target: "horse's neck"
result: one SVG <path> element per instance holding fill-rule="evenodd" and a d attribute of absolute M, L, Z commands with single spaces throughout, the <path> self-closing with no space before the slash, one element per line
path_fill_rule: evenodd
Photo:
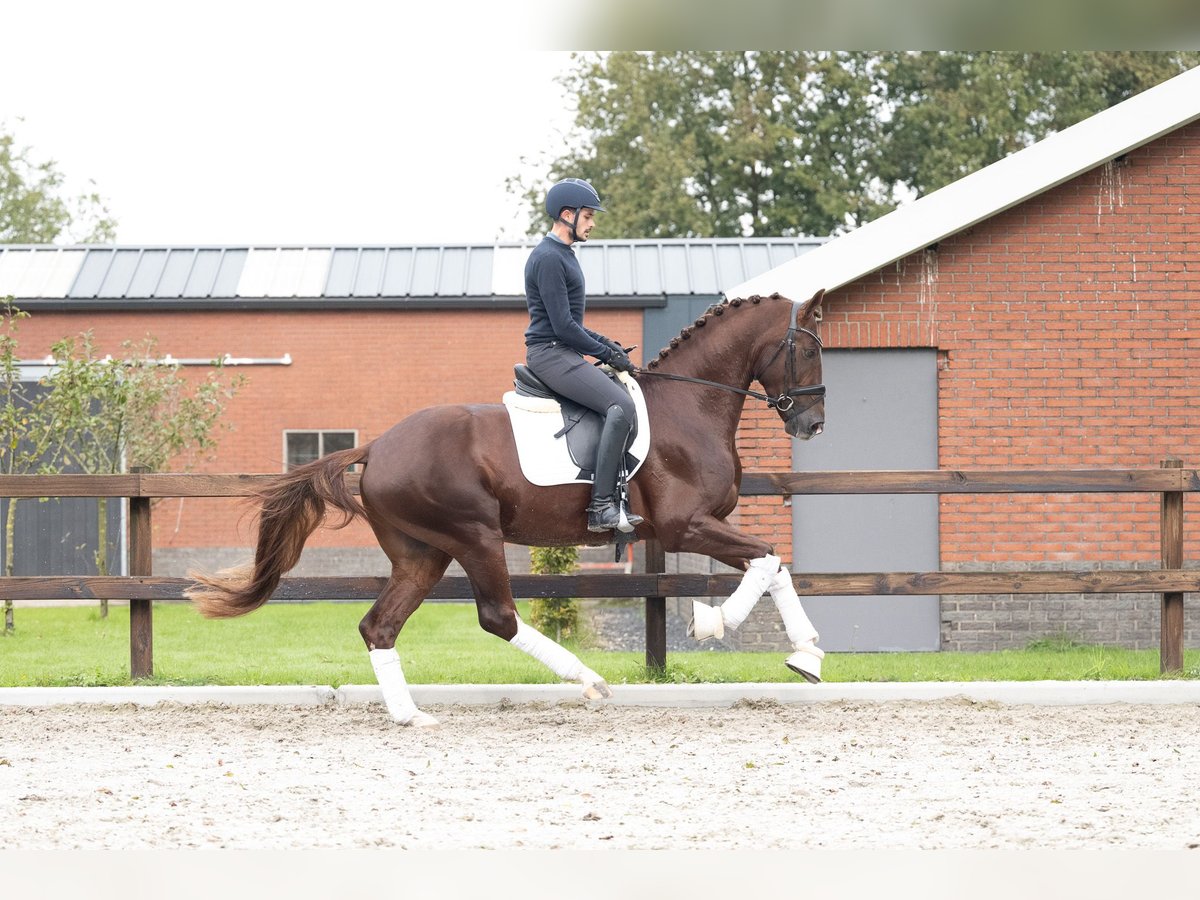
<path fill-rule="evenodd" d="M 790 304 L 764 300 L 761 304 L 746 302 L 737 307 L 727 307 L 722 315 L 705 316 L 706 325 L 687 329 L 691 336 L 681 342 L 659 363 L 663 371 L 721 382 L 744 390 L 749 386 L 754 374 L 754 365 L 769 344 L 778 342 L 787 326 L 787 314 Z"/>
<path fill-rule="evenodd" d="M 768 309 L 728 309 L 723 316 L 713 318 L 702 328 L 693 329 L 690 337 L 668 352 L 667 357 L 661 360 L 654 371 L 706 380 L 744 390 L 748 388 L 753 376 L 753 366 L 774 327 L 774 316 L 766 315 Z M 731 391 L 665 381 L 659 383 L 673 385 L 670 389 L 671 404 L 686 404 L 707 423 L 704 430 L 722 443 L 732 443 L 747 397 Z M 745 321 L 722 320 L 736 316 L 745 316 Z"/>
<path fill-rule="evenodd" d="M 705 327 L 692 329 L 692 336 L 670 351 L 659 367 L 661 371 L 719 382 L 745 390 L 753 378 L 753 366 L 773 327 L 769 309 L 743 308 L 729 310 L 719 317 L 712 317 Z M 732 321 L 737 317 L 744 317 L 743 321 Z"/>

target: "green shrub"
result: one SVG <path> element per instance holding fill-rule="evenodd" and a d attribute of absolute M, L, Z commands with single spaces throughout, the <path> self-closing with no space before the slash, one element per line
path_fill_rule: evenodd
<path fill-rule="evenodd" d="M 577 598 L 534 598 L 530 605 L 531 625 L 558 641 L 577 637 L 579 632 L 580 602 Z M 532 574 L 570 574 L 577 570 L 579 552 L 577 547 L 530 547 L 531 569 Z"/>

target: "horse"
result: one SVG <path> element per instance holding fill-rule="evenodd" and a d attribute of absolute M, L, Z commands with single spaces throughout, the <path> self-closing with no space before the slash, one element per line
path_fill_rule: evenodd
<path fill-rule="evenodd" d="M 343 514 L 338 528 L 364 517 L 391 563 L 390 578 L 359 626 L 390 716 L 399 724 L 424 727 L 438 724 L 413 703 L 395 647 L 400 632 L 453 559 L 462 565 L 473 591 L 480 627 L 543 662 L 563 680 L 581 683 L 587 700 L 613 696 L 605 680 L 565 648 L 520 620 L 514 603 L 504 549 L 505 542 L 535 546 L 599 545 L 613 541 L 614 534 L 588 532 L 584 513 L 590 485 L 533 486 L 523 477 L 507 410 L 497 403 L 434 406 L 415 412 L 366 445 L 333 453 L 281 475 L 261 490 L 254 563 L 214 574 L 188 573 L 196 583 L 187 593 L 201 614 L 212 619 L 244 615 L 267 603 L 283 574 L 297 564 L 306 539 L 324 520 L 329 506 Z M 788 435 L 807 440 L 824 430 L 824 388 L 821 383 L 821 341 L 816 331 L 824 290 L 801 304 L 777 294 L 729 299 L 714 305 L 634 375 L 644 395 L 651 424 L 651 446 L 642 466 L 628 484 L 630 509 L 644 517 L 633 538 L 656 538 L 666 551 L 702 553 L 745 573 L 737 591 L 717 609 L 695 601 L 690 631 L 698 640 L 722 636 L 726 627 L 737 628 L 767 590 L 775 601 L 794 651 L 785 664 L 812 682 L 819 681 L 823 654 L 788 573 L 768 542 L 740 531 L 726 520 L 737 504 L 742 469 L 734 441 L 746 398 L 760 399 L 776 410 Z M 353 495 L 342 476 L 350 465 L 361 465 L 360 499 Z M 754 380 L 766 393 L 748 390 Z"/>

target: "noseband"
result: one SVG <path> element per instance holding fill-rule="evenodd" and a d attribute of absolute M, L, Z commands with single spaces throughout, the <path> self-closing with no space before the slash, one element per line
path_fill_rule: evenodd
<path fill-rule="evenodd" d="M 816 341 L 818 348 L 823 348 L 822 340 L 815 332 L 799 326 L 797 320 L 800 304 L 793 303 L 788 332 L 764 367 L 764 371 L 771 366 L 782 352 L 787 352 L 786 363 L 785 385 L 792 385 L 778 395 L 773 397 L 765 393 L 737 388 L 729 385 L 704 379 L 640 369 L 638 374 L 698 384 L 737 393 L 766 402 L 769 407 L 784 413 L 785 422 L 790 421 L 816 402 L 810 403 L 801 409 L 795 409 L 795 397 L 806 396 L 821 399 L 826 395 L 825 385 L 796 386 L 796 333 L 805 333 Z"/>

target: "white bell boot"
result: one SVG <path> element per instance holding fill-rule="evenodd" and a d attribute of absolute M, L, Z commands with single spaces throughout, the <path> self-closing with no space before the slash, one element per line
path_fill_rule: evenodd
<path fill-rule="evenodd" d="M 725 626 L 735 629 L 743 623 L 761 597 L 768 589 L 779 568 L 780 557 L 768 555 L 751 561 L 742 581 L 731 597 L 718 608 L 711 607 L 699 601 L 693 601 L 693 618 L 688 627 L 688 634 L 698 640 L 712 638 L 723 639 Z"/>
<path fill-rule="evenodd" d="M 413 700 L 405 679 L 397 652 L 394 648 L 369 650 L 370 659 L 388 711 L 392 718 L 400 725 L 424 728 L 438 727 L 439 723 L 437 719 L 419 710 Z"/>
<path fill-rule="evenodd" d="M 821 663 L 825 653 L 815 645 L 820 636 L 804 611 L 788 570 L 782 567 L 770 584 L 771 595 L 783 620 L 786 633 L 795 651 L 784 661 L 787 667 L 813 684 L 821 682 Z"/>
<path fill-rule="evenodd" d="M 579 682 L 583 687 L 583 698 L 590 700 L 610 699 L 614 694 L 604 678 L 586 666 L 571 652 L 518 618 L 517 632 L 509 643 L 547 666 L 563 681 Z"/>

